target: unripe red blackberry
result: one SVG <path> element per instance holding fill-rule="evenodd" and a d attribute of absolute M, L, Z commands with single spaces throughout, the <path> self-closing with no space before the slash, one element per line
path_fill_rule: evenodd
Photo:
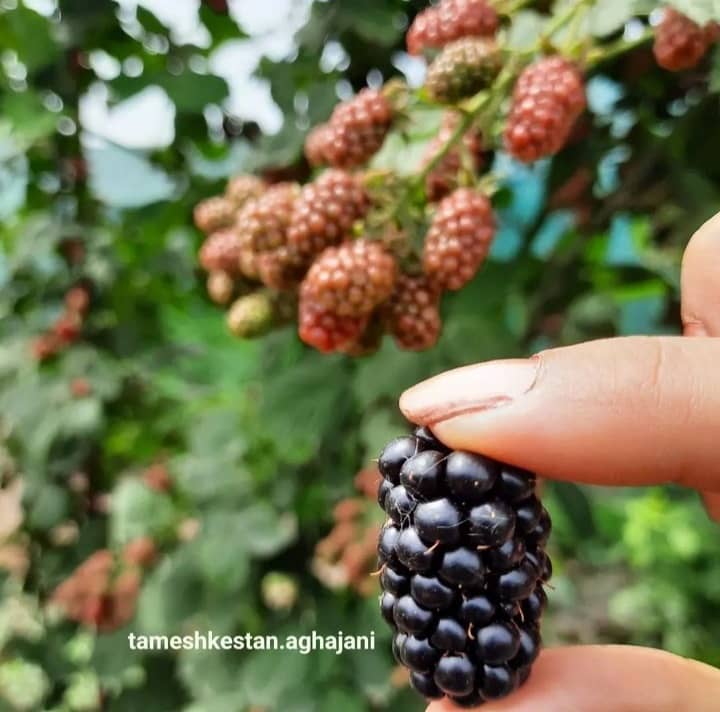
<path fill-rule="evenodd" d="M 320 254 L 309 269 L 303 285 L 308 295 L 312 295 L 319 307 L 340 316 L 360 317 L 369 315 L 372 311 L 389 297 L 392 292 L 396 278 L 397 268 L 394 257 L 378 242 L 365 239 L 360 239 L 344 243 L 337 247 L 330 247 Z"/>
<path fill-rule="evenodd" d="M 304 187 L 299 197 L 295 202 L 288 230 L 288 243 L 294 247 L 302 254 L 312 257 L 320 253 L 328 246 L 339 243 L 350 237 L 353 223 L 363 216 L 368 206 L 367 194 L 357 178 L 347 172 L 331 168 L 318 178 Z"/>
<path fill-rule="evenodd" d="M 235 281 L 227 272 L 221 271 L 212 271 L 209 275 L 206 283 L 208 295 L 213 302 L 223 305 L 228 303 L 232 297 L 234 290 Z"/>
<path fill-rule="evenodd" d="M 241 248 L 241 240 L 235 228 L 226 228 L 213 233 L 206 238 L 199 251 L 199 262 L 202 268 L 209 272 L 216 272 L 221 271 L 233 276 L 239 274 L 239 259 Z"/>
<path fill-rule="evenodd" d="M 473 95 L 486 88 L 492 83 L 501 68 L 502 56 L 498 46 L 494 39 L 478 37 L 465 37 L 447 44 L 429 67 L 425 83 L 426 89 L 431 98 L 439 102 L 453 103 Z"/>
<path fill-rule="evenodd" d="M 297 184 L 287 182 L 273 185 L 258 198 L 248 202 L 238 215 L 235 228 L 246 246 L 255 253 L 269 252 L 285 245 L 287 241 L 287 232 L 295 202 L 301 190 Z"/>
<path fill-rule="evenodd" d="M 576 121 L 587 105 L 582 74 L 573 63 L 559 56 L 552 56 L 539 60 L 525 69 L 517 80 L 513 94 L 512 104 L 505 131 L 505 144 L 509 153 L 519 160 L 528 163 L 556 153 L 564 147 Z"/>
<path fill-rule="evenodd" d="M 393 111 L 389 101 L 381 92 L 370 89 L 363 89 L 355 97 L 338 105 L 335 109 L 326 127 L 322 153 L 324 162 L 339 168 L 351 168 L 365 163 L 381 148 L 393 118 Z"/>
<path fill-rule="evenodd" d="M 459 290 L 475 276 L 488 252 L 495 233 L 495 220 L 490 202 L 484 194 L 476 190 L 468 188 L 459 188 L 441 201 L 438 206 L 425 239 L 423 255 L 423 267 L 430 283 L 438 290 Z"/>
<path fill-rule="evenodd" d="M 368 316 L 352 317 L 339 315 L 323 308 L 316 300 L 314 295 L 303 284 L 300 291 L 300 300 L 298 312 L 298 332 L 301 340 L 305 343 L 324 353 L 343 352 L 353 347 L 361 336 L 366 326 L 368 320 Z"/>
<path fill-rule="evenodd" d="M 255 265 L 258 279 L 267 286 L 277 290 L 284 291 L 295 289 L 301 282 L 308 268 L 308 259 L 303 255 L 292 245 L 284 245 L 276 249 L 255 256 Z"/>
<path fill-rule="evenodd" d="M 272 299 L 266 292 L 257 292 L 242 297 L 233 303 L 227 314 L 227 323 L 230 330 L 235 336 L 248 339 L 262 336 L 272 328 L 274 313 Z"/>
<path fill-rule="evenodd" d="M 223 197 L 213 197 L 196 204 L 193 214 L 195 224 L 197 228 L 206 234 L 210 234 L 224 228 L 231 226 L 235 220 L 236 212 L 235 205 L 227 199 Z"/>
<path fill-rule="evenodd" d="M 429 173 L 426 180 L 426 193 L 429 201 L 434 202 L 439 200 L 458 187 L 461 168 L 465 168 L 476 173 L 480 171 L 483 164 L 482 147 L 482 139 L 478 131 L 470 129 L 463 137 L 461 146 L 455 146 L 448 151 L 434 168 Z M 457 113 L 448 110 L 443 117 L 438 133 L 428 144 L 423 155 L 422 166 L 426 166 L 443 148 L 451 138 L 460 119 Z"/>
<path fill-rule="evenodd" d="M 702 60 L 713 40 L 713 28 L 711 24 L 708 29 L 700 26 L 691 19 L 672 7 L 667 7 L 663 12 L 663 16 L 655 31 L 655 37 L 653 50 L 657 63 L 662 67 L 670 71 L 680 71 L 693 68 Z"/>
<path fill-rule="evenodd" d="M 411 671 L 411 685 L 426 698 L 436 699 L 445 695 L 463 708 L 510 695 L 527 680 L 541 647 L 540 622 L 546 599 L 543 586 L 552 568 L 543 547 L 550 529 L 549 516 L 535 496 L 535 475 L 477 454 L 447 449 L 427 428 L 418 428 L 413 436 L 397 438 L 386 447 L 377 464 L 384 479 L 379 486 L 378 500 L 389 518 L 378 536 L 382 615 L 394 631 L 393 652 L 397 660 Z M 531 525 L 542 530 L 540 538 Z"/>
<path fill-rule="evenodd" d="M 312 166 L 319 166 L 328 163 L 326 156 L 326 148 L 328 144 L 330 134 L 327 123 L 323 123 L 314 127 L 306 136 L 304 147 L 304 153 L 307 160 Z"/>
<path fill-rule="evenodd" d="M 263 180 L 254 175 L 242 174 L 230 179 L 227 185 L 225 193 L 225 198 L 231 202 L 238 209 L 244 206 L 250 200 L 261 196 L 267 186 Z"/>
<path fill-rule="evenodd" d="M 443 0 L 438 5 L 428 8 L 417 15 L 407 33 L 406 37 L 407 49 L 410 54 L 417 55 L 427 49 L 438 48 L 463 37 L 488 37 L 496 35 L 499 25 L 499 15 L 487 0 Z"/>
<path fill-rule="evenodd" d="M 419 351 L 428 349 L 435 345 L 439 337 L 442 326 L 439 310 L 439 291 L 433 288 L 424 276 L 414 277 L 402 274 L 398 278 L 392 295 L 384 309 L 387 327 L 400 348 L 413 351 Z"/>

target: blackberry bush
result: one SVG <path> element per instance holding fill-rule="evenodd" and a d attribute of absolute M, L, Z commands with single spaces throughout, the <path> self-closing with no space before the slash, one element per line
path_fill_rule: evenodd
<path fill-rule="evenodd" d="M 490 37 L 495 35 L 499 26 L 499 17 L 489 0 L 443 0 L 436 6 L 430 7 L 420 13 L 415 19 L 409 29 L 406 38 L 407 49 L 410 54 L 419 54 L 428 49 L 436 49 L 462 37 Z"/>
<path fill-rule="evenodd" d="M 430 282 L 438 289 L 456 290 L 461 288 L 474 277 L 486 256 L 495 232 L 495 221 L 490 201 L 482 192 L 468 188 L 459 188 L 445 198 L 439 203 L 425 240 L 423 258 L 424 270 Z"/>
<path fill-rule="evenodd" d="M 506 148 L 514 157 L 524 162 L 533 162 L 543 157 L 553 155 L 563 148 L 577 119 L 586 107 L 586 99 L 582 75 L 574 64 L 559 56 L 551 56 L 537 61 L 522 72 L 516 83 L 505 133 Z"/>
<path fill-rule="evenodd" d="M 449 450 L 426 428 L 417 428 L 413 435 L 394 439 L 380 455 L 378 466 L 383 477 L 377 499 L 389 518 L 380 533 L 378 547 L 382 593 L 380 603 L 382 615 L 394 631 L 393 652 L 398 662 L 410 669 L 410 684 L 425 698 L 436 699 L 446 696 L 461 706 L 473 706 L 511 694 L 528 679 L 541 645 L 540 623 L 547 599 L 542 585 L 550 579 L 551 567 L 545 548 L 551 527 L 549 515 L 535 494 L 535 475 L 477 454 Z"/>

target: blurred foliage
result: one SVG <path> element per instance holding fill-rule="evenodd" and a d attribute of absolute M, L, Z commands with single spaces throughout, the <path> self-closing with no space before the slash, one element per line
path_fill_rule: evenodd
<path fill-rule="evenodd" d="M 316 544 L 332 527 L 332 506 L 353 494 L 353 473 L 368 463 L 389 436 L 402 429 L 395 398 L 410 383 L 450 366 L 608 335 L 678 332 L 678 261 L 689 234 L 720 205 L 718 95 L 701 91 L 703 72 L 671 76 L 655 70 L 645 49 L 607 63 L 589 85 L 594 130 L 556 161 L 529 169 L 495 158 L 506 183 L 498 199 L 502 226 L 490 262 L 473 284 L 447 301 L 444 336 L 436 350 L 422 354 L 400 353 L 390 342 L 367 360 L 324 357 L 301 346 L 290 328 L 252 343 L 236 343 L 205 296 L 194 260 L 200 237 L 191 227 L 191 207 L 235 173 L 298 162 L 307 127 L 327 117 L 340 91 L 363 85 L 372 70 L 387 78 L 402 66 L 402 30 L 421 2 L 358 0 L 313 3 L 290 60 L 261 59 L 255 79 L 268 81 L 284 122 L 271 136 L 221 110 L 230 85 L 208 69 L 214 51 L 247 35 L 217 2 L 203 2 L 199 15 L 207 31 L 204 47 L 179 39 L 148 10 L 129 11 L 109 1 L 62 0 L 49 16 L 14 1 L 0 4 L 0 217 L 0 342 L 0 560 L 3 594 L 0 610 L 0 708 L 12 710 L 307 710 L 420 709 L 420 705 L 391 675 L 388 633 L 378 619 L 374 597 L 325 588 L 309 570 Z M 720 665 L 720 565 L 714 532 L 694 495 L 673 490 L 609 492 L 566 484 L 548 484 L 558 573 L 549 629 L 555 640 L 605 640 L 657 645 Z M 107 547 L 116 552 L 140 537 L 151 537 L 159 551 L 157 563 L 144 571 L 136 615 L 126 627 L 107 634 L 64 620 L 50 604 L 54 588 L 94 552 Z M 171 654 L 128 650 L 127 633 L 170 633 L 196 630 L 233 633 L 377 632 L 376 653 L 314 654 L 183 651 Z M 65 294 L 79 284 L 91 294 L 79 337 L 52 358 L 37 361 L 37 340 L 66 315 Z M 143 127 L 131 121 L 133 101 L 150 87 L 160 87 L 171 107 L 172 138 L 164 145 L 146 145 Z M 78 115 L 82 99 L 99 89 L 135 129 L 124 140 L 92 133 Z M 383 159 L 397 166 L 433 134 L 432 122 L 389 140 Z M 598 13 L 596 34 L 615 33 L 644 4 L 612 0 Z M 266 594 L 273 580 L 298 593 L 282 608 Z M 345 52 L 333 66 L 317 60 L 329 43 Z M 100 51 L 117 61 L 117 72 L 102 72 L 96 60 Z M 720 55 L 715 54 L 711 90 L 720 91 Z M 529 10 L 520 26 L 532 33 L 536 17 Z"/>

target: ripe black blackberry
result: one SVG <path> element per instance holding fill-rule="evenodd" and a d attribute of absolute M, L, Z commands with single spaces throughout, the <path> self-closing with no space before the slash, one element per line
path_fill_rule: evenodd
<path fill-rule="evenodd" d="M 515 85 L 511 107 L 505 131 L 505 144 L 509 153 L 519 160 L 528 163 L 556 153 L 564 147 L 578 118 L 587 105 L 583 78 L 577 67 L 571 61 L 559 56 L 551 56 L 539 60 L 522 71 Z"/>
<path fill-rule="evenodd" d="M 306 146 L 306 154 L 312 163 L 324 163 L 340 168 L 352 168 L 367 162 L 382 146 L 393 119 L 393 110 L 389 101 L 381 92 L 370 89 L 363 89 L 355 97 L 338 105 L 333 112 L 327 124 L 311 133 L 309 142 Z"/>
<path fill-rule="evenodd" d="M 423 267 L 430 283 L 436 288 L 442 290 L 459 290 L 476 275 L 486 256 L 495 233 L 495 220 L 490 202 L 484 194 L 476 190 L 468 188 L 459 188 L 445 198 L 439 203 L 425 240 L 423 256 Z"/>
<path fill-rule="evenodd" d="M 429 96 L 438 102 L 453 103 L 477 93 L 492 83 L 501 68 L 502 58 L 500 50 L 494 39 L 473 37 L 464 37 L 445 46 L 429 67 L 425 83 Z"/>
<path fill-rule="evenodd" d="M 368 199 L 365 190 L 356 177 L 344 171 L 332 169 L 325 172 L 318 178 L 304 187 L 294 206 L 288 230 L 288 243 L 302 254 L 313 257 L 321 252 L 327 247 L 341 242 L 349 237 L 354 222 L 363 216 L 368 206 Z"/>
<path fill-rule="evenodd" d="M 394 439 L 379 457 L 378 467 L 383 477 L 377 499 L 390 518 L 380 533 L 379 548 L 382 614 L 394 631 L 393 652 L 397 660 L 411 671 L 410 684 L 425 697 L 433 700 L 445 695 L 461 706 L 472 706 L 507 696 L 527 680 L 541 644 L 539 625 L 546 601 L 543 585 L 552 570 L 544 548 L 550 528 L 550 518 L 535 495 L 535 477 L 530 473 L 474 453 L 448 450 L 427 428 L 418 428 L 413 435 Z"/>
<path fill-rule="evenodd" d="M 303 282 L 306 297 L 314 300 L 319 307 L 341 317 L 366 317 L 391 295 L 396 279 L 397 268 L 394 257 L 378 242 L 365 239 L 358 239 L 341 244 L 337 247 L 329 247 L 319 255 L 310 268 Z"/>
<path fill-rule="evenodd" d="M 400 348 L 412 351 L 427 350 L 436 344 L 441 331 L 442 325 L 439 309 L 439 292 L 430 285 L 426 277 L 422 276 L 415 277 L 403 274 L 398 277 L 392 296 L 383 309 L 387 328 Z"/>
<path fill-rule="evenodd" d="M 197 228 L 208 235 L 221 229 L 226 228 L 232 225 L 235 219 L 236 213 L 236 207 L 231 201 L 224 197 L 216 196 L 202 201 L 195 206 L 193 214 L 194 222 Z"/>
<path fill-rule="evenodd" d="M 676 72 L 691 69 L 698 65 L 715 39 L 716 26 L 712 23 L 705 27 L 700 26 L 691 19 L 672 7 L 666 7 L 663 12 L 663 16 L 655 31 L 653 50 L 657 63 L 667 70 Z"/>
<path fill-rule="evenodd" d="M 493 37 L 499 28 L 499 16 L 488 0 L 443 0 L 438 5 L 428 8 L 417 15 L 407 33 L 406 40 L 408 52 L 414 55 L 421 54 L 424 50 L 440 48 L 452 41 L 465 37 Z"/>
<path fill-rule="evenodd" d="M 440 200 L 459 186 L 461 170 L 476 174 L 480 171 L 483 165 L 483 147 L 481 135 L 476 129 L 472 128 L 464 134 L 461 145 L 450 148 L 428 175 L 426 181 L 426 192 L 428 201 L 433 202 Z M 428 144 L 422 157 L 422 167 L 426 167 L 445 146 L 456 130 L 460 117 L 455 111 L 447 111 L 443 116 L 438 133 Z"/>

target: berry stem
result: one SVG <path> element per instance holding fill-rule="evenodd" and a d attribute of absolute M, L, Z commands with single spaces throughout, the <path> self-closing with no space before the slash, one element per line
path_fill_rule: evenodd
<path fill-rule="evenodd" d="M 650 41 L 655 37 L 654 29 L 647 27 L 641 35 L 630 40 L 621 39 L 604 48 L 597 47 L 589 52 L 586 61 L 586 67 L 592 67 L 598 65 L 643 45 Z"/>

